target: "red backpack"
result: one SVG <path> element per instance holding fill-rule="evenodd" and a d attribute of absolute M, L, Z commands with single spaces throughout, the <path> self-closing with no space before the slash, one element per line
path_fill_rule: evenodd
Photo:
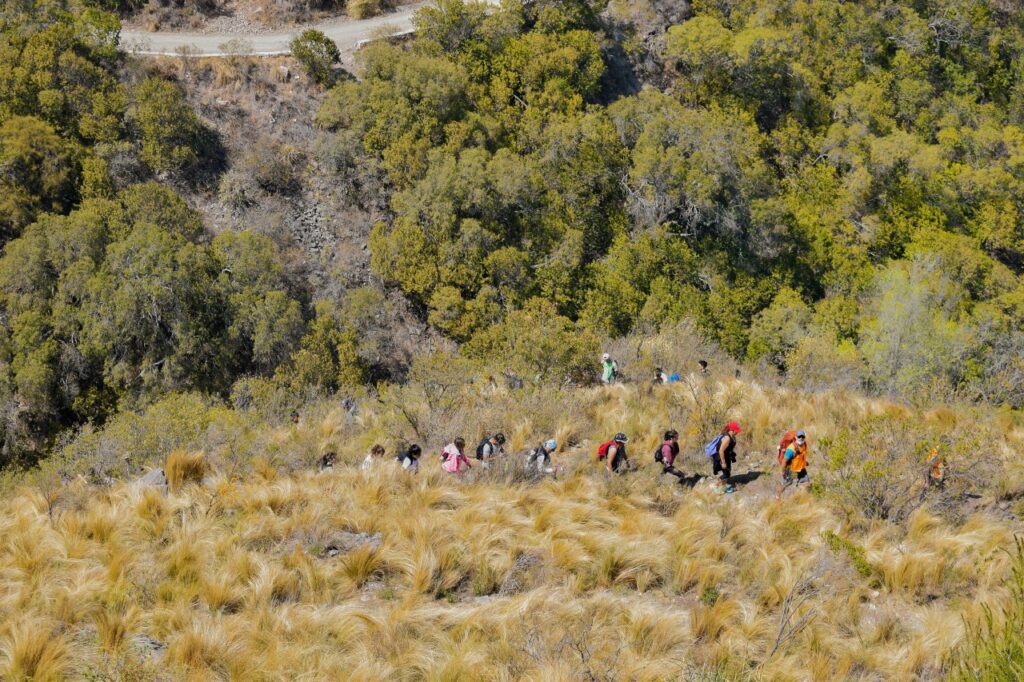
<path fill-rule="evenodd" d="M 785 466 L 785 453 L 789 446 L 795 442 L 797 437 L 797 431 L 787 431 L 780 440 L 777 454 L 778 464 Z"/>
<path fill-rule="evenodd" d="M 607 458 L 608 451 L 609 447 L 616 444 L 614 440 L 610 440 L 601 444 L 597 450 L 596 457 L 596 461 L 601 461 Z"/>

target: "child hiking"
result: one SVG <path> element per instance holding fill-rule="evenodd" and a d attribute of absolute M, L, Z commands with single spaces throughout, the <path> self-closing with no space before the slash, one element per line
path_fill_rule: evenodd
<path fill-rule="evenodd" d="M 464 453 L 465 449 L 465 441 L 460 436 L 442 450 L 441 457 L 442 469 L 446 472 L 454 474 L 460 474 L 473 467 Z"/>
<path fill-rule="evenodd" d="M 670 429 L 664 433 L 664 439 L 662 443 L 655 452 L 655 461 L 662 464 L 662 474 L 671 474 L 681 481 L 685 476 L 682 472 L 672 465 L 679 454 L 678 433 L 675 429 Z"/>

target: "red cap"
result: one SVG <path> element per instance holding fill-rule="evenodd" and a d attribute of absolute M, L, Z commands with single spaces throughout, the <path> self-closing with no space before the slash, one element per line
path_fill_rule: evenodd
<path fill-rule="evenodd" d="M 740 426 L 737 422 L 733 421 L 726 424 L 726 429 L 733 431 L 738 434 L 741 432 Z"/>

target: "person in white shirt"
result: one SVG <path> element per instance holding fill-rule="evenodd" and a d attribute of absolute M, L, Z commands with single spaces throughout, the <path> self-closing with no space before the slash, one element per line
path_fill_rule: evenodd
<path fill-rule="evenodd" d="M 373 469 L 378 461 L 383 459 L 385 452 L 384 447 L 379 444 L 375 444 L 371 449 L 370 452 L 363 461 L 361 467 L 362 470 L 367 471 Z"/>

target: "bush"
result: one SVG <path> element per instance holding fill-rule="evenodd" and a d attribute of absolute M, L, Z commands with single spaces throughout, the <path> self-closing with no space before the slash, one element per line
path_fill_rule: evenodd
<path fill-rule="evenodd" d="M 314 81 L 321 85 L 330 85 L 333 81 L 333 66 L 340 58 L 340 53 L 336 44 L 323 33 L 314 29 L 308 29 L 292 40 L 290 46 L 292 54 L 300 63 Z"/>
<path fill-rule="evenodd" d="M 986 607 L 984 618 L 978 623 L 968 626 L 968 632 L 964 643 L 954 657 L 950 679 L 956 682 L 994 682 L 1024 678 L 1024 540 L 1018 538 L 1012 574 L 1009 583 L 1010 594 L 1002 609 L 1002 618 L 996 618 L 990 608 Z"/>

